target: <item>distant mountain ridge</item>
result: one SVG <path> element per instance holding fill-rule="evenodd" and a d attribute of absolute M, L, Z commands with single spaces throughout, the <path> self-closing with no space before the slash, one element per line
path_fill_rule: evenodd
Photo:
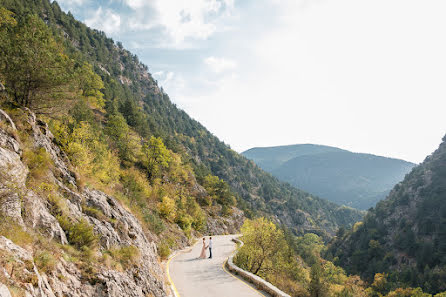
<path fill-rule="evenodd" d="M 254 161 L 263 169 L 271 172 L 286 162 L 296 157 L 306 155 L 313 155 L 319 153 L 331 152 L 340 151 L 345 151 L 335 147 L 326 146 L 322 145 L 308 144 L 298 144 L 296 145 L 290 145 L 267 147 L 257 147 L 253 148 L 241 153 L 246 157 Z"/>
<path fill-rule="evenodd" d="M 343 204 L 360 209 L 367 209 L 374 206 L 378 201 L 384 199 L 394 185 L 402 180 L 407 173 L 416 165 L 402 160 L 361 153 L 355 153 L 335 147 L 311 144 L 292 145 L 260 148 L 253 148 L 241 153 L 246 157 L 252 160 L 265 170 L 282 180 L 304 190 L 337 203 Z"/>

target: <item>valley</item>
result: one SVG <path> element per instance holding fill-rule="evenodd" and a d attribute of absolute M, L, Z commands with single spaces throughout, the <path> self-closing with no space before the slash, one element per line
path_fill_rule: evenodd
<path fill-rule="evenodd" d="M 292 296 L 307 297 L 361 297 L 446 296 L 445 228 L 446 212 L 445 137 L 439 148 L 419 165 L 404 161 L 365 154 L 357 154 L 337 148 L 310 144 L 252 149 L 240 155 L 174 103 L 147 66 L 136 55 L 102 31 L 91 28 L 61 8 L 55 0 L 2 0 L 0 4 L 0 297 L 95 296 L 221 296 L 232 295 L 255 296 L 262 293 L 220 267 L 234 251 L 234 265 Z M 214 259 L 197 260 L 197 239 L 215 237 Z M 228 240 L 237 234 L 241 236 L 243 247 Z"/>

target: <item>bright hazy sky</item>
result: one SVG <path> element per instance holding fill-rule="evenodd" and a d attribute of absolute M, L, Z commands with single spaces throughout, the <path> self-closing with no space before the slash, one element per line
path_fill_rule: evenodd
<path fill-rule="evenodd" d="M 418 163 L 437 148 L 446 130 L 446 1 L 442 0 L 156 0 L 60 0 L 61 7 L 91 27 L 104 31 L 116 41 L 122 41 L 125 47 L 138 55 L 174 102 L 235 150 L 240 152 L 253 147 L 305 143 L 326 144 L 354 151 L 400 158 Z"/>

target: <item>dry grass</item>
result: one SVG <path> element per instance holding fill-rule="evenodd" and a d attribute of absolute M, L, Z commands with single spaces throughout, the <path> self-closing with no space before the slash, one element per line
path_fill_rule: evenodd
<path fill-rule="evenodd" d="M 17 223 L 11 219 L 6 218 L 1 220 L 0 221 L 0 235 L 1 235 L 9 239 L 19 246 L 26 248 L 32 245 L 33 243 L 33 237 L 27 232 Z"/>
<path fill-rule="evenodd" d="M 27 181 L 27 185 L 32 188 L 36 188 L 43 182 L 47 182 L 50 180 L 49 177 L 50 170 L 54 167 L 53 162 L 50 156 L 46 150 L 42 147 L 38 148 L 31 148 L 24 147 L 23 158 L 24 163 L 28 166 L 29 172 Z"/>
<path fill-rule="evenodd" d="M 118 247 L 112 248 L 104 252 L 104 261 L 108 262 L 108 266 L 114 268 L 118 268 L 108 257 L 109 255 L 113 259 L 115 263 L 119 263 L 123 269 L 127 269 L 137 264 L 140 258 L 140 250 L 136 247 L 131 245 L 131 246 Z"/>

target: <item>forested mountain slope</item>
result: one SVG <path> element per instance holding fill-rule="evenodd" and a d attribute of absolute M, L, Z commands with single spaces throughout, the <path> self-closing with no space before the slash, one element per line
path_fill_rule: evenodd
<path fill-rule="evenodd" d="M 401 160 L 360 153 L 355 153 L 333 147 L 308 144 L 259 148 L 254 148 L 242 153 L 248 158 L 254 161 L 261 167 L 271 173 L 276 177 L 297 187 L 339 204 L 343 204 L 360 209 L 367 209 L 375 206 L 376 202 L 385 198 L 395 184 L 401 181 L 408 172 L 412 169 L 415 164 Z"/>
<path fill-rule="evenodd" d="M 65 38 L 67 47 L 71 54 L 92 64 L 95 72 L 100 75 L 104 83 L 103 93 L 106 113 L 121 113 L 128 125 L 144 138 L 151 135 L 161 137 L 168 148 L 181 155 L 183 160 L 191 166 L 199 182 L 203 183 L 205 176 L 212 174 L 224 179 L 237 194 L 240 207 L 247 211 L 249 216 L 250 211 L 275 215 L 280 221 L 293 228 L 296 232 L 313 231 L 320 233 L 334 233 L 338 226 L 352 224 L 363 216 L 360 212 L 334 204 L 282 183 L 243 157 L 232 150 L 184 112 L 175 106 L 148 72 L 148 67 L 140 63 L 135 55 L 122 48 L 120 43 L 116 44 L 102 32 L 90 29 L 80 22 L 76 21 L 71 14 L 62 12 L 56 2 L 51 3 L 46 0 L 25 1 L 21 0 L 2 0 L 3 5 L 19 16 L 26 12 L 37 13 L 53 30 L 56 34 L 62 33 Z"/>
<path fill-rule="evenodd" d="M 378 203 L 375 209 L 369 211 L 362 222 L 355 225 L 352 231 L 345 232 L 342 230 L 331 244 L 327 256 L 332 257 L 350 273 L 359 274 L 368 280 L 372 279 L 375 273 L 388 273 L 391 281 L 396 284 L 418 286 L 431 293 L 440 292 L 446 290 L 446 135 L 439 148 L 420 165 L 414 168 L 401 183 L 397 184 L 386 199 Z"/>
<path fill-rule="evenodd" d="M 168 257 L 171 250 L 184 247 L 203 234 L 236 233 L 244 220 L 243 213 L 235 207 L 236 200 L 227 183 L 209 173 L 198 182 L 190 165 L 180 155 L 166 148 L 161 138 L 129 126 L 118 105 L 103 94 L 114 88 L 107 89 L 102 79 L 74 47 L 71 53 L 56 29 L 54 34 L 43 20 L 34 14 L 11 12 L 0 5 L 0 289 L 0 296 L 76 296 L 166 296 L 170 294 L 160 260 Z"/>

